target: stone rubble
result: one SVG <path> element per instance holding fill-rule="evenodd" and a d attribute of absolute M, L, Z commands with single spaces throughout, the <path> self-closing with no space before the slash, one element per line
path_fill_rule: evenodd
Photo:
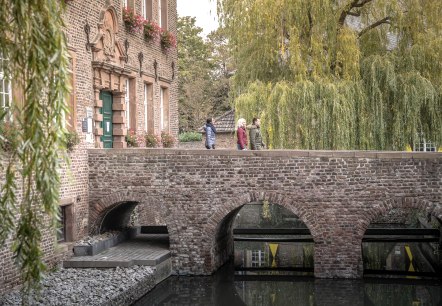
<path fill-rule="evenodd" d="M 129 268 L 99 269 L 63 269 L 49 274 L 42 280 L 40 293 L 34 292 L 29 296 L 29 305 L 43 306 L 86 305 L 119 306 L 130 305 L 143 296 L 155 286 L 155 268 L 144 266 L 134 266 Z M 22 299 L 21 295 L 19 291 L 15 291 L 0 297 L 0 306 L 21 305 Z"/>
<path fill-rule="evenodd" d="M 88 236 L 83 239 L 76 242 L 75 245 L 78 246 L 82 246 L 91 245 L 95 243 L 100 241 L 105 240 L 112 237 L 117 236 L 122 232 L 120 231 L 110 231 L 99 235 L 93 236 Z"/>

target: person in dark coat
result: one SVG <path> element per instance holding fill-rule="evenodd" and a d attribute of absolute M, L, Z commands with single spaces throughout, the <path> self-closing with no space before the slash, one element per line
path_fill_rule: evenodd
<path fill-rule="evenodd" d="M 262 135 L 260 129 L 260 119 L 258 118 L 253 118 L 252 125 L 249 127 L 250 131 L 250 149 L 253 150 L 261 150 L 265 148 L 265 145 L 262 140 Z"/>
<path fill-rule="evenodd" d="M 212 118 L 208 118 L 210 119 L 207 119 L 204 128 L 206 135 L 205 147 L 208 149 L 215 149 L 216 131 L 216 129 L 214 125 L 214 121 Z"/>
<path fill-rule="evenodd" d="M 247 150 L 247 141 L 246 124 L 246 120 L 243 118 L 242 118 L 238 120 L 237 137 L 237 146 L 238 150 Z"/>

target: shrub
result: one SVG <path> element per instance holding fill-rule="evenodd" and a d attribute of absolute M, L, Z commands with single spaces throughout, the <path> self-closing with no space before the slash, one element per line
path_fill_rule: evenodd
<path fill-rule="evenodd" d="M 69 131 L 65 133 L 66 148 L 68 152 L 72 152 L 75 146 L 79 144 L 80 143 L 80 139 L 78 133 L 75 131 Z"/>
<path fill-rule="evenodd" d="M 161 28 L 154 22 L 150 20 L 145 20 L 143 26 L 144 32 L 144 36 L 146 40 L 151 40 L 156 41 L 158 40 L 160 36 Z"/>
<path fill-rule="evenodd" d="M 168 133 L 163 131 L 161 134 L 161 142 L 163 147 L 166 148 L 172 148 L 174 146 L 175 140 L 173 136 Z"/>
<path fill-rule="evenodd" d="M 180 142 L 184 142 L 201 141 L 202 139 L 202 134 L 197 132 L 186 132 L 179 134 L 179 136 L 178 137 Z"/>
<path fill-rule="evenodd" d="M 143 27 L 144 21 L 143 17 L 139 15 L 134 13 L 134 11 L 130 9 L 124 8 L 123 11 L 123 20 L 126 26 L 127 30 L 131 33 L 138 33 L 142 31 Z"/>
<path fill-rule="evenodd" d="M 0 148 L 2 151 L 9 152 L 13 151 L 17 146 L 17 142 L 18 132 L 17 127 L 13 123 L 4 121 L 0 121 Z"/>
<path fill-rule="evenodd" d="M 126 142 L 128 147 L 138 147 L 137 138 L 137 137 L 134 130 L 132 129 L 131 129 L 127 132 L 130 132 L 125 136 L 125 140 Z"/>
<path fill-rule="evenodd" d="M 166 51 L 173 47 L 176 47 L 176 39 L 172 33 L 166 30 L 162 30 L 160 36 L 161 47 Z"/>
<path fill-rule="evenodd" d="M 143 137 L 145 138 L 145 143 L 146 147 L 153 148 L 158 147 L 161 142 L 161 140 L 158 135 L 151 134 L 147 134 Z"/>

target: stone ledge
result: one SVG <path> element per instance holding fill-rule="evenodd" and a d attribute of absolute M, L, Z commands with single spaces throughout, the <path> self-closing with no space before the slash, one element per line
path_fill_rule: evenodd
<path fill-rule="evenodd" d="M 110 248 L 127 239 L 129 235 L 128 232 L 122 232 L 117 235 L 110 237 L 106 239 L 98 241 L 90 245 L 74 245 L 73 250 L 75 256 L 93 256 L 98 254 L 105 250 Z"/>
<path fill-rule="evenodd" d="M 91 155 L 110 155 L 114 154 L 137 155 L 192 155 L 215 156 L 221 156 L 276 157 L 308 157 L 317 158 L 321 157 L 330 158 L 357 158 L 380 159 L 442 159 L 442 153 L 436 152 L 407 152 L 375 151 L 336 151 L 282 150 L 268 150 L 254 151 L 248 150 L 244 151 L 221 149 L 217 150 L 197 149 L 175 149 L 153 148 L 131 148 L 129 149 L 89 149 L 88 152 Z"/>

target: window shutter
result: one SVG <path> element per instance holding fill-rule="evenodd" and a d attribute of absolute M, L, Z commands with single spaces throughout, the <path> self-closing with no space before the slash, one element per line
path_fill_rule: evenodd
<path fill-rule="evenodd" d="M 166 30 L 168 30 L 168 23 L 167 25 L 168 17 L 168 5 L 167 0 L 160 0 L 161 2 L 161 27 Z"/>

